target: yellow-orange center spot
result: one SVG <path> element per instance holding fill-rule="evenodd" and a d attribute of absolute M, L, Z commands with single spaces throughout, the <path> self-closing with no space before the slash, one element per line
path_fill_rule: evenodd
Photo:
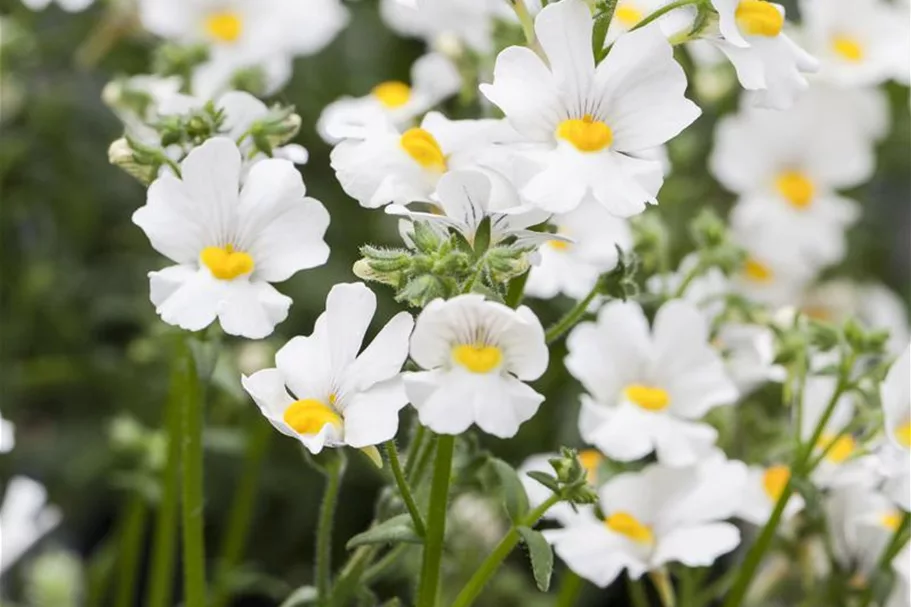
<path fill-rule="evenodd" d="M 441 171 L 446 171 L 446 159 L 439 144 L 432 134 L 421 128 L 415 127 L 407 130 L 401 135 L 400 142 L 403 149 L 420 165 L 425 168 Z"/>
<path fill-rule="evenodd" d="M 778 192 L 795 208 L 802 209 L 809 207 L 812 202 L 815 191 L 815 187 L 812 181 L 804 174 L 798 171 L 784 171 L 775 179 L 775 185 Z"/>
<path fill-rule="evenodd" d="M 599 451 L 592 449 L 587 449 L 579 452 L 577 457 L 581 465 L 587 474 L 587 481 L 593 485 L 597 484 L 597 475 L 599 467 L 604 458 Z"/>
<path fill-rule="evenodd" d="M 495 369 L 501 364 L 502 358 L 502 351 L 497 347 L 477 344 L 469 345 L 462 344 L 453 348 L 452 352 L 452 356 L 456 363 L 474 373 L 485 374 Z"/>
<path fill-rule="evenodd" d="M 770 501 L 777 502 L 789 480 L 791 475 L 789 467 L 782 465 L 776 465 L 766 469 L 762 477 L 763 488 Z"/>
<path fill-rule="evenodd" d="M 765 264 L 753 258 L 749 258 L 744 262 L 743 275 L 752 282 L 765 283 L 772 281 L 774 277 L 774 274 L 771 268 Z"/>
<path fill-rule="evenodd" d="M 240 276 L 248 274 L 254 270 L 254 262 L 251 256 L 245 252 L 235 251 L 232 245 L 227 245 L 223 247 L 211 246 L 204 248 L 200 255 L 201 262 L 208 268 L 214 277 L 223 280 L 232 280 Z"/>
<path fill-rule="evenodd" d="M 632 27 L 639 23 L 644 17 L 643 13 L 635 6 L 628 4 L 624 4 L 616 8 L 614 15 L 627 29 Z"/>
<path fill-rule="evenodd" d="M 833 314 L 830 309 L 821 305 L 810 305 L 802 308 L 803 314 L 815 320 L 822 321 L 831 321 L 833 318 Z"/>
<path fill-rule="evenodd" d="M 630 514 L 625 512 L 617 512 L 612 514 L 604 520 L 604 524 L 611 530 L 615 532 L 623 535 L 639 543 L 653 543 L 654 537 L 652 530 Z"/>
<path fill-rule="evenodd" d="M 836 436 L 831 434 L 823 434 L 820 438 L 817 444 L 817 448 L 821 450 L 829 449 L 826 453 L 825 458 L 832 463 L 840 464 L 844 462 L 854 454 L 857 448 L 857 444 L 855 440 L 851 435 L 845 434 Z"/>
<path fill-rule="evenodd" d="M 780 34 L 784 24 L 784 15 L 772 4 L 763 0 L 741 0 L 735 11 L 735 18 L 738 26 L 743 34 L 757 36 L 774 37 Z"/>
<path fill-rule="evenodd" d="M 570 247 L 571 243 L 566 241 L 554 239 L 547 241 L 547 245 L 556 251 L 561 252 L 567 251 Z"/>
<path fill-rule="evenodd" d="M 400 81 L 386 81 L 373 88 L 372 95 L 384 106 L 388 108 L 397 108 L 403 106 L 409 101 L 411 94 L 411 90 L 410 86 Z"/>
<path fill-rule="evenodd" d="M 894 435 L 899 444 L 907 448 L 911 448 L 911 421 L 908 421 L 900 425 L 894 430 Z"/>
<path fill-rule="evenodd" d="M 606 123 L 595 119 L 590 115 L 586 114 L 580 119 L 568 119 L 561 122 L 557 127 L 556 136 L 569 142 L 578 150 L 584 152 L 595 152 L 606 148 L 612 144 L 612 131 Z"/>
<path fill-rule="evenodd" d="M 880 518 L 880 522 L 883 527 L 891 531 L 897 531 L 901 523 L 902 517 L 898 511 L 894 511 L 884 514 Z"/>
<path fill-rule="evenodd" d="M 315 399 L 305 399 L 296 401 L 287 407 L 282 418 L 286 424 L 300 434 L 318 434 L 326 424 L 341 428 L 343 420 L 333 408 Z"/>
<path fill-rule="evenodd" d="M 831 44 L 832 50 L 840 57 L 846 61 L 853 63 L 861 62 L 865 55 L 864 49 L 860 42 L 856 39 L 848 36 L 840 36 L 833 37 Z"/>
<path fill-rule="evenodd" d="M 243 23 L 241 18 L 237 13 L 230 11 L 222 11 L 211 13 L 205 20 L 204 27 L 209 36 L 220 42 L 229 43 L 233 43 L 241 36 L 243 29 Z"/>
<path fill-rule="evenodd" d="M 668 393 L 664 389 L 638 384 L 633 384 L 625 388 L 624 393 L 627 399 L 642 408 L 651 411 L 659 411 L 664 409 L 670 404 L 670 398 Z"/>

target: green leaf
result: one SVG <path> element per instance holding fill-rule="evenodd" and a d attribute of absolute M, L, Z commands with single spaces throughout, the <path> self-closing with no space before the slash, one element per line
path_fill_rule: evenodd
<path fill-rule="evenodd" d="M 295 607 L 315 603 L 318 598 L 318 593 L 315 587 L 309 586 L 302 586 L 297 589 L 282 603 L 280 607 Z"/>
<path fill-rule="evenodd" d="M 406 513 L 393 517 L 350 539 L 346 545 L 349 550 L 362 545 L 385 543 L 421 543 L 421 539 L 413 528 L 410 515 Z"/>
<path fill-rule="evenodd" d="M 529 508 L 527 495 L 516 471 L 507 463 L 497 458 L 490 458 L 489 464 L 493 469 L 499 482 L 499 487 L 508 515 L 513 522 L 519 521 L 527 512 Z"/>
<path fill-rule="evenodd" d="M 486 252 L 490 245 L 491 235 L 491 218 L 487 216 L 483 218 L 476 231 L 474 239 L 474 251 L 476 256 L 480 257 Z"/>
<path fill-rule="evenodd" d="M 528 527 L 520 526 L 517 529 L 527 547 L 534 576 L 538 589 L 545 593 L 548 590 L 552 574 L 554 561 L 552 548 L 547 542 L 541 533 Z"/>
<path fill-rule="evenodd" d="M 540 483 L 555 493 L 559 492 L 560 488 L 557 480 L 553 475 L 540 471 L 532 471 L 527 473 L 529 477 Z"/>

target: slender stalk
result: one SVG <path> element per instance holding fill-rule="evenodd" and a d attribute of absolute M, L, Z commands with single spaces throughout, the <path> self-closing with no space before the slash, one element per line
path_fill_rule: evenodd
<path fill-rule="evenodd" d="M 908 532 L 911 527 L 911 513 L 904 512 L 900 523 L 893 534 L 891 539 L 879 557 L 875 571 L 880 572 L 888 569 L 892 561 L 908 541 Z M 868 607 L 874 598 L 874 584 L 868 583 L 859 603 L 860 607 Z"/>
<path fill-rule="evenodd" d="M 561 579 L 561 583 L 555 605 L 555 607 L 572 607 L 574 606 L 581 592 L 583 585 L 582 578 L 570 570 L 566 570 Z"/>
<path fill-rule="evenodd" d="M 427 520 L 427 531 L 424 544 L 421 574 L 416 603 L 417 607 L 432 607 L 436 604 L 445 531 L 446 515 L 455 439 L 453 435 L 438 435 L 437 440 L 436 455 Z"/>
<path fill-rule="evenodd" d="M 665 568 L 663 568 L 650 572 L 649 576 L 657 591 L 663 607 L 676 607 L 676 602 L 674 590 L 669 574 Z"/>
<path fill-rule="evenodd" d="M 643 28 L 666 14 L 674 10 L 685 6 L 702 4 L 706 0 L 677 0 L 653 12 L 644 18 L 628 31 L 634 31 Z"/>
<path fill-rule="evenodd" d="M 151 567 L 146 607 L 168 607 L 173 604 L 173 588 L 178 524 L 181 453 L 182 443 L 180 439 L 182 432 L 181 376 L 179 366 L 175 364 L 171 374 L 169 392 L 165 409 L 165 424 L 168 444 L 166 465 L 162 472 L 160 481 L 161 495 L 157 510 L 151 560 Z"/>
<path fill-rule="evenodd" d="M 556 323 L 547 329 L 545 337 L 547 344 L 550 344 L 558 339 L 580 322 L 584 316 L 590 304 L 600 292 L 601 285 L 600 280 L 592 289 L 585 298 L 580 301 L 570 310 Z"/>
<path fill-rule="evenodd" d="M 641 579 L 635 580 L 627 576 L 627 587 L 630 600 L 634 607 L 650 607 L 650 603 L 646 593 L 645 587 L 643 582 Z"/>
<path fill-rule="evenodd" d="M 705 269 L 702 263 L 697 263 L 694 267 L 690 269 L 681 281 L 672 298 L 682 298 L 687 289 L 695 279 L 702 275 Z"/>
<path fill-rule="evenodd" d="M 203 408 L 202 395 L 196 365 L 188 343 L 183 342 L 178 358 L 182 416 L 181 430 L 182 488 L 182 535 L 185 595 L 184 600 L 185 607 L 206 607 L 206 584 L 204 534 L 203 459 Z"/>
<path fill-rule="evenodd" d="M 219 574 L 211 607 L 224 607 L 230 599 L 231 591 L 228 582 L 228 575 L 240 562 L 248 541 L 251 519 L 253 515 L 262 464 L 272 435 L 272 426 L 258 421 L 249 433 L 247 447 L 245 451 L 240 476 L 230 509 L 228 521 L 219 559 Z"/>
<path fill-rule="evenodd" d="M 413 437 L 407 451 L 404 467 L 404 471 L 406 478 L 410 480 L 412 477 L 413 471 L 418 460 L 418 454 L 422 449 L 425 443 L 425 439 L 427 436 L 427 430 L 424 426 L 419 424 L 416 429 Z"/>
<path fill-rule="evenodd" d="M 517 525 L 513 525 L 500 542 L 482 563 L 462 589 L 452 604 L 452 607 L 468 607 L 474 602 L 490 579 L 519 542 L 521 538 L 517 528 L 521 526 L 530 526 L 536 523 L 549 508 L 561 500 L 559 494 L 554 494 L 525 516 Z"/>
<path fill-rule="evenodd" d="M 130 607 L 134 602 L 139 561 L 148 512 L 148 508 L 144 498 L 139 492 L 133 490 L 125 507 L 120 533 L 117 566 L 118 570 L 115 607 Z"/>
<path fill-rule="evenodd" d="M 431 460 L 434 451 L 435 441 L 433 437 L 429 436 L 428 440 L 426 440 L 424 444 L 419 446 L 420 451 L 415 451 L 413 458 L 415 462 L 410 473 L 406 476 L 410 485 L 417 486 L 421 484 L 425 471 Z"/>
<path fill-rule="evenodd" d="M 317 533 L 315 576 L 319 605 L 329 605 L 331 592 L 331 565 L 332 549 L 331 542 L 334 517 L 341 479 L 345 466 L 345 461 L 343 452 L 339 450 L 338 457 L 334 458 L 324 469 L 327 481 L 320 509 Z"/>
<path fill-rule="evenodd" d="M 397 449 L 393 440 L 389 440 L 384 445 L 393 475 L 401 496 L 412 519 L 414 528 L 418 536 L 424 537 L 426 532 L 424 523 L 414 498 L 410 487 L 404 475 L 399 459 Z"/>
<path fill-rule="evenodd" d="M 367 569 L 362 576 L 362 580 L 364 584 L 369 584 L 373 581 L 381 577 L 411 546 L 407 544 L 400 544 L 386 553 L 381 559 Z"/>
<path fill-rule="evenodd" d="M 367 575 L 368 567 L 379 550 L 379 545 L 366 545 L 358 548 L 350 558 L 339 574 L 334 585 L 330 601 L 331 605 L 343 606 L 348 605 L 353 595 L 360 587 L 358 580 Z"/>
<path fill-rule="evenodd" d="M 506 305 L 514 309 L 518 307 L 521 303 L 524 295 L 524 291 L 530 272 L 526 271 L 525 273 L 511 280 L 508 286 L 505 302 Z"/>

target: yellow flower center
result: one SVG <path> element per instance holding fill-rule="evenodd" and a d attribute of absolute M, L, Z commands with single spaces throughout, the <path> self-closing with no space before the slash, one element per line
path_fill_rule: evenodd
<path fill-rule="evenodd" d="M 623 535 L 639 543 L 654 543 L 654 536 L 650 528 L 642 523 L 631 514 L 624 512 L 616 512 L 605 519 L 604 523 L 610 530 Z"/>
<path fill-rule="evenodd" d="M 441 171 L 446 171 L 446 159 L 439 144 L 432 134 L 421 128 L 414 127 L 407 130 L 401 135 L 400 143 L 404 150 L 420 165 L 425 168 Z"/>
<path fill-rule="evenodd" d="M 587 481 L 593 485 L 597 484 L 597 475 L 599 467 L 604 458 L 599 451 L 592 449 L 586 449 L 578 453 L 578 459 L 581 465 L 587 474 Z"/>
<path fill-rule="evenodd" d="M 569 142 L 578 150 L 584 152 L 592 152 L 599 151 L 611 145 L 612 141 L 612 131 L 606 123 L 595 119 L 587 113 L 582 119 L 568 119 L 561 122 L 557 127 L 556 136 Z"/>
<path fill-rule="evenodd" d="M 501 364 L 502 358 L 502 352 L 498 347 L 477 344 L 469 345 L 462 344 L 453 348 L 452 352 L 453 360 L 471 372 L 481 374 L 488 373 L 496 368 Z"/>
<path fill-rule="evenodd" d="M 891 531 L 897 531 L 901 523 L 902 517 L 897 510 L 881 515 L 880 522 L 883 527 Z"/>
<path fill-rule="evenodd" d="M 749 258 L 744 262 L 743 272 L 744 276 L 749 280 L 753 282 L 766 283 L 772 281 L 774 277 L 774 274 L 771 268 L 767 265 L 753 258 Z"/>
<path fill-rule="evenodd" d="M 785 488 L 790 478 L 791 474 L 789 467 L 782 465 L 776 465 L 766 469 L 762 477 L 763 488 L 766 494 L 772 502 L 777 502 Z"/>
<path fill-rule="evenodd" d="M 624 393 L 627 399 L 646 410 L 653 411 L 659 411 L 664 409 L 669 405 L 670 399 L 669 395 L 664 389 L 638 384 L 633 384 L 625 388 Z"/>
<path fill-rule="evenodd" d="M 820 438 L 817 444 L 817 448 L 821 450 L 829 449 L 824 457 L 832 463 L 841 464 L 854 454 L 857 448 L 857 444 L 855 440 L 851 435 L 846 434 L 840 435 L 824 434 Z"/>
<path fill-rule="evenodd" d="M 211 246 L 204 248 L 200 256 L 201 261 L 210 271 L 214 277 L 223 280 L 232 280 L 240 276 L 248 274 L 254 270 L 254 262 L 251 256 L 244 252 L 234 250 L 233 245 L 229 245 L 223 247 Z"/>
<path fill-rule="evenodd" d="M 641 21 L 644 15 L 640 10 L 634 6 L 627 4 L 616 8 L 614 15 L 627 29 L 632 27 Z"/>
<path fill-rule="evenodd" d="M 911 448 L 911 421 L 907 421 L 894 430 L 894 435 L 899 444 L 907 448 Z"/>
<path fill-rule="evenodd" d="M 784 171 L 775 179 L 775 185 L 778 192 L 795 208 L 802 209 L 809 207 L 813 199 L 815 191 L 815 187 L 813 183 L 807 176 L 800 172 L 796 171 Z"/>
<path fill-rule="evenodd" d="M 847 36 L 840 36 L 834 36 L 831 42 L 832 50 L 841 58 L 849 62 L 856 63 L 863 60 L 865 53 L 864 49 L 860 42 L 854 38 Z"/>
<path fill-rule="evenodd" d="M 571 243 L 566 241 L 560 240 L 547 240 L 547 245 L 556 251 L 561 252 L 567 251 L 570 247 Z"/>
<path fill-rule="evenodd" d="M 372 95 L 384 106 L 388 108 L 397 108 L 403 106 L 409 101 L 411 94 L 411 89 L 409 85 L 399 81 L 386 81 L 373 88 Z"/>
<path fill-rule="evenodd" d="M 338 428 L 342 427 L 342 419 L 334 409 L 318 400 L 314 399 L 295 400 L 284 412 L 283 419 L 286 424 L 300 434 L 318 434 L 326 424 L 330 424 Z M 330 398 L 330 402 L 334 399 Z"/>
<path fill-rule="evenodd" d="M 771 37 L 779 36 L 784 24 L 784 15 L 772 4 L 763 0 L 741 0 L 735 11 L 735 18 L 738 26 L 742 33 L 749 35 Z"/>
<path fill-rule="evenodd" d="M 226 43 L 233 43 L 241 36 L 243 29 L 243 23 L 241 18 L 237 13 L 230 11 L 220 11 L 210 14 L 206 19 L 204 25 L 206 31 L 213 39 Z"/>

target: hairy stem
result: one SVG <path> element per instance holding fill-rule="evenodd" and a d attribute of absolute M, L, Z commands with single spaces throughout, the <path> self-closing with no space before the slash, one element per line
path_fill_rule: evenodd
<path fill-rule="evenodd" d="M 393 475 L 401 496 L 411 517 L 414 528 L 416 532 L 420 537 L 424 537 L 426 533 L 425 526 L 412 492 L 402 470 L 394 440 L 389 440 L 384 445 Z"/>
<path fill-rule="evenodd" d="M 446 515 L 455 439 L 453 435 L 439 435 L 436 440 L 437 450 L 431 489 L 421 573 L 416 603 L 417 607 L 434 607 L 437 598 L 446 522 Z"/>
<path fill-rule="evenodd" d="M 203 459 L 203 402 L 196 365 L 188 344 L 184 342 L 178 361 L 180 372 L 182 422 L 181 426 L 182 494 L 182 528 L 185 595 L 184 602 L 185 607 L 206 607 L 206 584 L 204 534 Z"/>
<path fill-rule="evenodd" d="M 345 468 L 345 461 L 343 453 L 340 449 L 337 457 L 332 459 L 323 469 L 326 476 L 326 484 L 320 509 L 317 533 L 315 575 L 318 597 L 318 605 L 330 605 L 331 584 L 332 532 L 337 500 L 341 482 L 341 478 Z"/>
<path fill-rule="evenodd" d="M 570 310 L 556 323 L 547 329 L 545 337 L 547 344 L 551 344 L 562 336 L 580 322 L 586 313 L 588 307 L 599 293 L 601 285 L 600 280 L 592 289 L 585 298 L 580 301 Z"/>

